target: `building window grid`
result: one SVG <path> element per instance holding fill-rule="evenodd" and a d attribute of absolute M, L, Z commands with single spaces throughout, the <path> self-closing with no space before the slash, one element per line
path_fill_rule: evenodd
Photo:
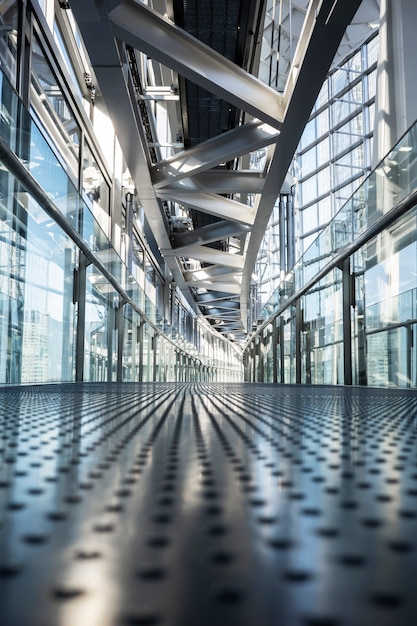
<path fill-rule="evenodd" d="M 300 171 L 300 158 L 310 151 L 317 164 L 304 177 L 299 179 L 295 216 L 295 249 L 297 258 L 305 251 L 359 185 L 371 167 L 371 139 L 373 135 L 373 125 L 376 79 L 376 66 L 379 36 L 375 35 L 331 74 L 322 86 L 310 119 L 304 131 L 294 163 L 295 178 Z M 256 269 L 259 278 L 257 303 L 265 302 L 280 281 L 279 257 L 279 249 L 270 245 L 270 230 L 280 228 L 276 223 L 277 216 L 274 208 L 257 260 Z M 302 202 L 302 185 L 310 184 L 310 202 Z M 342 149 L 337 149 L 336 143 L 345 131 L 347 139 Z M 304 221 L 304 211 L 310 211 L 310 217 Z M 358 154 L 360 158 L 360 166 L 356 165 Z M 304 223 L 309 224 L 308 228 L 304 229 Z M 270 265 L 267 271 L 263 264 Z M 342 174 L 342 167 L 347 173 Z"/>
<path fill-rule="evenodd" d="M 375 93 L 373 88 L 376 69 L 374 61 L 371 67 L 366 67 L 368 57 L 362 49 L 361 55 L 357 53 L 355 58 L 362 58 L 364 69 L 360 76 L 354 76 L 352 83 L 345 84 L 340 92 L 334 94 L 325 107 L 317 108 L 311 121 L 317 120 L 318 115 L 328 110 L 329 114 L 330 128 L 326 135 L 329 139 L 330 155 L 329 162 L 318 163 L 317 169 L 299 181 L 300 185 L 311 184 L 318 175 L 328 166 L 330 170 L 331 189 L 321 194 L 316 184 L 317 197 L 306 203 L 300 201 L 298 211 L 300 215 L 297 221 L 298 231 L 296 245 L 297 252 L 302 255 L 329 220 L 320 220 L 319 212 L 317 212 L 317 223 L 315 229 L 311 224 L 311 220 L 308 220 L 310 227 L 306 232 L 303 228 L 303 212 L 317 204 L 329 194 L 332 205 L 331 218 L 338 211 L 370 169 L 371 159 L 370 140 L 373 133 L 373 116 Z M 335 121 L 333 104 L 336 98 L 342 98 L 348 96 L 352 93 L 352 89 L 361 84 L 362 101 L 351 109 L 349 115 L 341 115 Z M 336 137 L 345 132 L 347 139 L 344 149 L 338 151 Z M 318 146 L 323 139 L 323 135 L 317 133 L 315 142 L 310 142 L 308 150 Z M 300 150 L 297 157 L 302 157 L 307 149 L 306 145 L 300 142 L 304 150 Z M 328 88 L 331 77 L 325 82 Z M 356 105 L 355 99 L 347 102 Z M 342 174 L 342 168 L 346 170 L 346 174 Z"/>

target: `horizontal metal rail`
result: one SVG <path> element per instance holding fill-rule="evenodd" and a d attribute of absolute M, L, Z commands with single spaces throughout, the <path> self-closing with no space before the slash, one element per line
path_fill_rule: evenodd
<path fill-rule="evenodd" d="M 253 341 L 272 321 L 278 317 L 289 307 L 295 304 L 297 300 L 301 297 L 329 273 L 373 238 L 379 234 L 397 219 L 415 206 L 417 205 L 417 188 L 391 209 L 372 224 L 365 232 L 360 235 L 340 252 L 334 256 L 330 262 L 325 266 L 299 290 L 288 298 L 284 304 L 279 306 L 277 310 L 265 321 L 261 324 L 245 343 L 243 350 L 246 350 Z"/>

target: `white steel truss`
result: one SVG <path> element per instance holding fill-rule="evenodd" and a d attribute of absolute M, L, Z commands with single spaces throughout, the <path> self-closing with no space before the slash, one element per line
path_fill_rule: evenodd
<path fill-rule="evenodd" d="M 135 0 L 108 0 L 108 9 L 97 9 L 94 0 L 71 0 L 71 6 L 82 34 L 105 102 L 112 120 L 149 224 L 173 278 L 196 312 L 229 338 L 240 340 L 246 336 L 249 296 L 257 250 L 295 149 L 321 86 L 347 28 L 361 4 L 361 0 L 314 0 L 289 3 L 281 26 L 291 30 L 291 19 L 298 24 L 285 51 L 284 66 L 285 81 L 277 77 L 275 89 L 202 43 L 173 22 L 171 5 L 159 0 L 148 4 Z M 178 118 L 178 103 L 177 90 L 178 76 L 188 80 L 227 101 L 241 112 L 239 126 L 188 149 L 181 149 L 181 131 L 161 141 L 154 137 L 158 124 L 144 122 L 143 111 L 149 115 L 160 107 L 166 107 L 166 117 L 173 126 Z M 153 85 L 140 90 L 128 69 L 126 46 L 134 49 L 142 76 L 155 76 L 155 81 L 172 81 L 170 85 Z M 264 36 L 271 36 L 271 52 L 274 47 L 275 12 L 267 9 Z M 263 148 L 266 156 L 261 169 L 249 171 L 250 154 Z M 193 210 L 209 216 L 213 222 L 193 229 L 191 217 Z M 261 59 L 260 68 L 265 74 L 265 59 Z M 233 168 L 226 168 L 225 163 L 234 163 Z M 169 148 L 173 151 L 169 155 L 162 151 Z"/>

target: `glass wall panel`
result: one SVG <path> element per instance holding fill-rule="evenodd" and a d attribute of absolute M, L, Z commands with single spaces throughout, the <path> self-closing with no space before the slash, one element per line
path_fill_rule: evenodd
<path fill-rule="evenodd" d="M 296 382 L 296 331 L 295 308 L 291 307 L 282 315 L 283 331 L 283 355 L 284 377 L 284 382 L 288 384 Z"/>
<path fill-rule="evenodd" d="M 374 98 L 376 94 L 377 80 L 377 74 L 376 70 L 372 72 L 367 76 L 367 81 L 368 97 L 369 99 Z M 372 109 L 374 109 L 374 105 L 373 104 Z"/>
<path fill-rule="evenodd" d="M 336 156 L 348 148 L 354 143 L 363 138 L 363 115 L 361 111 L 360 113 L 336 131 L 335 130 L 333 144 L 334 156 Z"/>
<path fill-rule="evenodd" d="M 417 317 L 417 212 L 414 208 L 410 213 L 399 220 L 367 245 L 364 255 L 364 301 L 365 324 L 367 356 L 367 382 L 371 385 L 415 386 L 415 378 L 416 348 L 414 344 L 414 329 Z"/>
<path fill-rule="evenodd" d="M 316 239 L 259 313 L 265 322 L 275 313 L 280 315 L 281 328 L 274 347 L 277 351 L 277 378 L 284 382 L 294 382 L 295 344 L 297 332 L 301 330 L 302 381 L 308 383 L 339 384 L 344 382 L 344 348 L 343 322 L 350 310 L 352 337 L 345 347 L 352 353 L 352 379 L 354 384 L 368 385 L 416 387 L 417 348 L 415 336 L 417 321 L 417 207 L 409 208 L 406 213 L 391 221 L 380 234 L 369 240 L 351 257 L 352 285 L 345 284 L 345 306 L 350 300 L 351 308 L 343 311 L 342 273 L 340 269 L 332 269 L 304 295 L 300 295 L 303 313 L 303 324 L 296 331 L 292 303 L 285 311 L 285 299 L 304 287 L 339 254 L 383 214 L 396 209 L 393 204 L 406 197 L 416 187 L 417 173 L 416 159 L 413 155 L 416 127 L 412 127 L 392 151 Z M 261 362 L 257 335 L 253 340 L 254 348 L 249 351 L 249 356 L 254 354 L 257 381 L 268 375 L 270 343 L 263 334 L 263 343 L 266 351 Z M 284 376 L 278 374 L 278 369 L 284 363 Z"/>
<path fill-rule="evenodd" d="M 319 136 L 323 135 L 328 132 L 329 128 L 329 112 L 326 108 L 323 112 L 318 115 L 317 116 L 316 120 L 317 127 L 317 131 Z"/>
<path fill-rule="evenodd" d="M 154 380 L 153 376 L 154 374 L 154 331 L 150 325 L 145 323 L 143 326 L 142 351 L 142 380 L 145 382 L 149 382 Z"/>
<path fill-rule="evenodd" d="M 357 108 L 362 105 L 363 99 L 363 95 L 362 82 L 359 82 L 339 98 L 335 99 L 331 109 L 333 125 L 338 125 L 346 118 L 354 114 Z"/>
<path fill-rule="evenodd" d="M 273 335 L 273 328 L 272 324 L 265 329 L 264 334 L 264 373 L 263 382 L 271 383 L 273 382 L 274 368 L 274 358 Z"/>
<path fill-rule="evenodd" d="M 301 170 L 300 175 L 304 178 L 307 176 L 317 168 L 317 155 L 316 146 L 314 146 L 303 154 L 300 159 L 301 163 Z"/>
<path fill-rule="evenodd" d="M 115 293 L 113 287 L 95 267 L 91 265 L 87 268 L 85 322 L 84 364 L 84 380 L 92 382 L 99 382 L 116 380 L 116 370 L 117 338 L 114 321 L 115 311 Z"/>
<path fill-rule="evenodd" d="M 83 94 L 77 78 L 73 63 L 71 59 L 64 40 L 61 29 L 56 20 L 54 23 L 54 37 L 55 41 L 59 48 L 61 55 L 72 81 L 72 86 L 76 89 L 79 99 L 82 100 Z"/>
<path fill-rule="evenodd" d="M 78 229 L 78 208 L 80 203 L 77 190 L 49 146 L 46 142 L 40 130 L 33 122 L 30 128 L 30 148 L 28 145 L 27 156 L 28 160 L 27 165 L 28 168 L 37 181 L 48 194 L 63 215 L 65 215 L 75 229 Z"/>
<path fill-rule="evenodd" d="M 316 110 L 329 102 L 329 82 L 325 81 L 322 86 L 319 93 L 315 106 L 315 110 Z"/>
<path fill-rule="evenodd" d="M 82 201 L 63 162 L 51 148 L 53 142 L 44 129 L 36 125 L 1 71 L 0 73 L 2 114 L 0 121 L 0 135 L 23 163 L 55 206 L 44 205 L 50 212 L 45 212 L 18 187 L 4 168 L 0 170 L 0 202 L 4 205 L 0 218 L 3 222 L 4 238 L 1 250 L 2 273 L 5 277 L 1 294 L 1 314 L 6 321 L 0 323 L 0 370 L 5 382 L 20 382 L 33 375 L 31 361 L 35 345 L 43 363 L 37 369 L 36 380 L 75 380 L 75 330 L 73 297 L 78 295 L 79 284 L 74 285 L 73 274 L 79 254 L 50 216 L 57 209 L 68 222 L 68 233 L 73 228 L 80 233 L 97 259 L 97 267 L 103 264 L 108 272 L 151 321 L 184 347 L 184 352 L 177 351 L 177 374 L 185 379 L 185 367 L 192 368 L 194 378 L 200 371 L 200 366 L 185 356 L 195 353 L 196 339 L 203 333 L 195 331 L 193 316 L 178 301 L 174 291 L 173 311 L 177 311 L 175 332 L 157 311 L 154 285 L 149 284 L 148 298 L 113 247 L 93 205 L 93 213 Z M 135 316 L 125 304 L 123 325 L 120 318 L 119 291 L 95 268 L 93 260 L 86 270 L 86 290 L 76 305 L 82 307 L 83 295 L 86 295 L 85 325 L 76 330 L 83 339 L 83 351 L 76 359 L 83 364 L 84 381 L 131 380 L 154 380 L 156 376 L 164 378 L 167 370 L 165 344 L 157 329 Z M 226 351 L 219 349 L 223 342 L 205 332 L 205 340 L 200 341 L 199 351 L 206 364 L 205 374 L 212 379 L 228 380 L 240 377 L 241 367 L 238 352 L 226 356 Z M 26 280 L 26 255 L 32 254 L 32 243 L 35 248 Z M 160 307 L 164 305 L 162 284 L 159 280 Z M 176 379 L 172 357 L 168 374 Z M 145 275 L 138 262 L 135 271 Z M 42 282 L 35 269 L 41 270 Z M 143 253 L 143 265 L 148 267 Z M 123 329 L 123 338 L 117 336 Z M 159 338 L 155 344 L 155 332 Z"/>
<path fill-rule="evenodd" d="M 385 332 L 380 334 L 369 336 L 367 340 L 367 350 L 368 354 L 367 359 L 367 381 L 370 386 L 387 386 L 388 382 L 388 336 Z"/>
<path fill-rule="evenodd" d="M 330 167 L 326 167 L 319 171 L 317 175 L 318 189 L 318 195 L 321 196 L 328 193 L 331 187 L 331 178 Z"/>
<path fill-rule="evenodd" d="M 154 371 L 153 380 L 158 381 L 163 380 L 164 372 L 164 355 L 163 346 L 159 335 L 154 334 L 153 346 L 154 354 L 153 352 L 154 364 Z"/>
<path fill-rule="evenodd" d="M 316 140 L 316 118 L 312 118 L 305 127 L 300 141 L 300 145 L 302 149 L 304 149 Z"/>
<path fill-rule="evenodd" d="M 316 230 L 319 224 L 317 210 L 317 204 L 314 204 L 304 209 L 301 213 L 303 231 L 306 233 L 310 231 Z"/>
<path fill-rule="evenodd" d="M 328 196 L 318 202 L 318 221 L 320 225 L 327 224 L 330 220 L 332 216 L 332 208 L 331 201 L 329 196 Z"/>
<path fill-rule="evenodd" d="M 302 351 L 302 382 L 314 384 L 340 384 L 344 382 L 343 373 L 343 331 L 342 318 L 343 312 L 342 297 L 341 274 L 340 270 L 335 270 L 302 298 L 304 315 Z"/>
<path fill-rule="evenodd" d="M 367 60 L 367 64 L 369 67 L 375 63 L 377 62 L 378 52 L 378 40 L 379 42 L 378 36 L 374 38 L 367 44 L 366 48 Z"/>
<path fill-rule="evenodd" d="M 175 349 L 172 343 L 166 340 L 166 381 L 175 381 Z"/>
<path fill-rule="evenodd" d="M 302 204 L 308 204 L 313 201 L 317 199 L 318 195 L 317 186 L 317 176 L 312 176 L 299 185 L 302 200 Z"/>
<path fill-rule="evenodd" d="M 63 214 L 71 223 L 74 228 L 78 229 L 78 210 L 79 200 L 76 188 L 69 177 L 68 173 L 56 156 L 47 142 L 43 133 L 33 120 L 18 98 L 5 76 L 0 71 L 0 86 L 2 113 L 0 120 L 0 134 L 3 139 L 23 162 L 37 181 Z"/>
<path fill-rule="evenodd" d="M 140 317 L 129 305 L 125 305 L 123 310 L 124 316 L 123 348 L 122 361 L 122 380 L 126 382 L 139 382 L 140 355 L 139 351 L 140 331 Z"/>
<path fill-rule="evenodd" d="M 73 270 L 75 263 L 75 248 L 61 230 L 42 209 L 3 169 L 0 176 L 0 328 L 0 383 L 23 383 L 69 381 L 74 380 L 74 349 L 75 309 L 72 299 Z"/>
<path fill-rule="evenodd" d="M 33 111 L 44 126 L 48 134 L 53 140 L 71 173 L 73 180 L 78 180 L 79 147 L 81 133 L 68 100 L 65 96 L 45 54 L 38 38 L 34 36 L 32 52 L 32 85 L 31 100 Z"/>
<path fill-rule="evenodd" d="M 11 0 L 7 2 L 0 2 L 0 27 L 1 31 L 0 42 L 0 60 L 1 66 L 11 84 L 16 86 L 16 72 L 18 53 L 17 55 L 18 37 L 18 20 L 19 2 L 16 0 Z"/>
<path fill-rule="evenodd" d="M 94 156 L 91 149 L 85 141 L 83 148 L 82 171 L 83 169 L 83 189 L 93 204 L 98 206 L 103 210 L 105 215 L 108 215 L 110 211 L 110 191 L 109 186 L 105 179 L 101 169 Z"/>

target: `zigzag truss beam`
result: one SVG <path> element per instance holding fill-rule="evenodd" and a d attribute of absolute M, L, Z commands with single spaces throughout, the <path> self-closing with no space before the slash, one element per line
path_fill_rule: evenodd
<path fill-rule="evenodd" d="M 222 265 L 226 267 L 230 267 L 241 270 L 243 268 L 244 260 L 241 255 L 225 252 L 216 249 L 198 245 L 193 245 L 179 251 L 174 250 L 173 252 L 178 256 L 182 256 L 212 264 Z"/>
<path fill-rule="evenodd" d="M 167 187 L 177 186 L 180 181 L 210 169 L 220 164 L 249 153 L 274 143 L 279 135 L 278 131 L 270 126 L 258 120 L 254 120 L 228 131 L 181 152 L 173 157 L 160 162 L 152 168 L 152 178 L 154 186 L 157 190 Z M 187 188 L 185 182 L 183 187 Z M 182 187 L 182 181 L 179 186 Z"/>
<path fill-rule="evenodd" d="M 165 191 L 169 190 L 174 192 L 179 190 L 183 193 L 190 192 L 200 192 L 222 194 L 229 194 L 234 193 L 243 194 L 247 193 L 258 194 L 262 193 L 265 180 L 264 173 L 252 170 L 239 170 L 211 169 L 196 174 L 187 178 L 182 178 L 181 181 L 169 179 L 165 187 Z"/>
<path fill-rule="evenodd" d="M 165 195 L 158 191 L 158 197 L 184 205 L 188 207 L 205 213 L 249 226 L 253 224 L 255 217 L 255 213 L 254 208 L 245 204 L 215 194 L 199 193 L 189 193 L 183 194 L 176 192 L 172 192 Z"/>
<path fill-rule="evenodd" d="M 219 241 L 232 236 L 237 236 L 250 230 L 249 226 L 235 222 L 224 221 L 220 221 L 200 228 L 180 233 L 174 234 L 172 238 L 172 244 L 174 249 L 178 249 L 197 244 L 202 245 Z"/>

